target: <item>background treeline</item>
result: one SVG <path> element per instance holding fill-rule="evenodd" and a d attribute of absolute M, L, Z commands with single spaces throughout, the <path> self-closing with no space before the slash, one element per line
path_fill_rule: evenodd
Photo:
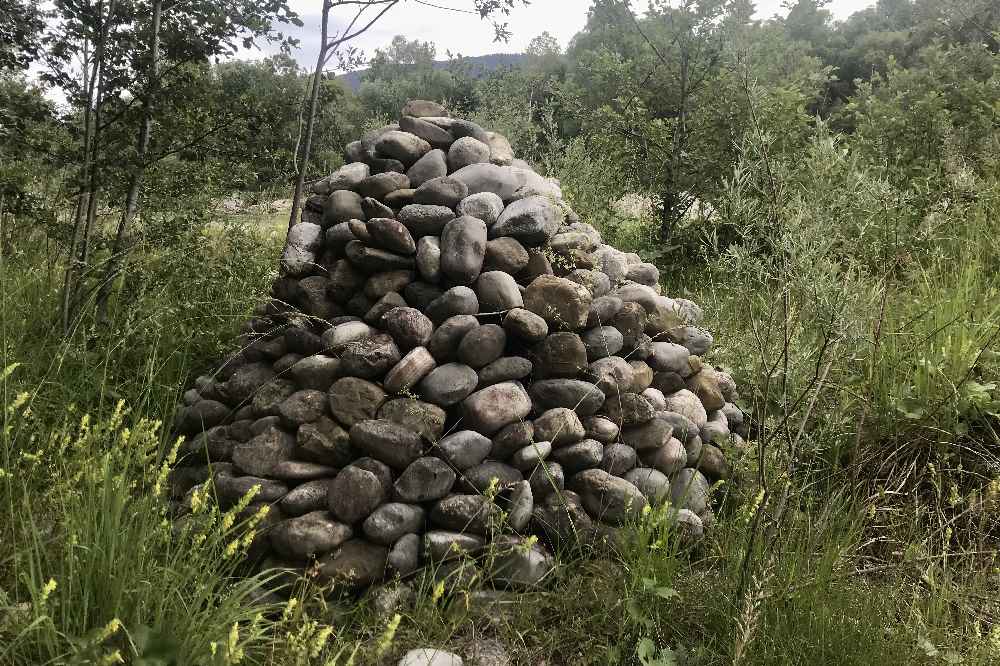
<path fill-rule="evenodd" d="M 734 473 L 719 489 L 719 524 L 699 551 L 680 555 L 655 515 L 638 528 L 635 547 L 563 568 L 550 587 L 498 614 L 424 585 L 395 618 L 370 599 L 319 602 L 307 586 L 293 605 L 250 604 L 258 578 L 235 581 L 241 538 L 231 519 L 210 512 L 180 541 L 162 515 L 164 434 L 181 389 L 227 350 L 238 327 L 269 287 L 288 214 L 252 205 L 289 199 L 297 175 L 310 76 L 287 52 L 251 62 L 232 59 L 240 45 L 266 42 L 295 48 L 279 29 L 296 19 L 280 1 L 58 0 L 44 18 L 34 2 L 0 0 L 0 476 L 0 663 L 112 663 L 115 652 L 134 663 L 348 663 L 389 663 L 409 646 L 462 644 L 472 623 L 514 647 L 515 663 L 586 664 L 984 664 L 1000 662 L 1000 585 L 997 580 L 1000 492 L 1000 249 L 1000 5 L 993 0 L 885 0 L 836 23 L 821 0 L 791 0 L 785 18 L 755 19 L 749 0 L 655 0 L 648 5 L 593 0 L 586 26 L 565 49 L 546 33 L 533 40 L 520 65 L 486 71 L 457 56 L 435 66 L 436 45 L 400 36 L 371 55 L 356 90 L 332 74 L 322 80 L 308 180 L 338 168 L 344 142 L 393 120 L 407 98 L 431 98 L 509 137 L 517 153 L 559 180 L 575 210 L 610 242 L 658 264 L 667 292 L 702 304 L 717 342 L 708 362 L 733 372 L 754 429 L 746 450 L 726 452 Z"/>

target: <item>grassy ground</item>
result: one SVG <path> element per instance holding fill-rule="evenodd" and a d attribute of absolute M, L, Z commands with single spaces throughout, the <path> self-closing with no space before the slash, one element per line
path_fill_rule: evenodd
<path fill-rule="evenodd" d="M 395 603 L 385 591 L 329 601 L 308 587 L 278 606 L 256 599 L 260 579 L 243 577 L 239 564 L 247 527 L 205 505 L 183 533 L 172 529 L 164 513 L 164 423 L 191 377 L 226 351 L 242 320 L 268 289 L 286 221 L 281 212 L 216 220 L 178 232 L 168 244 L 140 248 L 107 327 L 83 323 L 69 340 L 53 335 L 61 264 L 36 237 L 2 257 L 0 516 L 0 663 L 273 664 L 392 664 L 409 648 L 428 645 L 466 652 L 485 638 L 502 642 L 516 664 L 883 664 L 996 663 L 1000 656 L 993 516 L 1000 496 L 993 433 L 997 271 L 994 237 L 1000 196 L 985 186 L 977 198 L 951 207 L 929 236 L 923 216 L 896 220 L 903 242 L 859 237 L 851 222 L 867 218 L 882 200 L 815 184 L 789 196 L 780 213 L 788 235 L 782 263 L 764 253 L 733 249 L 680 271 L 660 259 L 670 294 L 690 296 L 704 307 L 718 342 L 711 362 L 734 370 L 757 424 L 747 452 L 732 451 L 733 480 L 719 489 L 719 524 L 696 550 L 680 550 L 655 513 L 634 528 L 633 537 L 612 551 L 561 554 L 562 565 L 544 591 L 514 597 L 416 579 Z M 656 259 L 645 224 L 604 219 L 605 234 Z M 737 224 L 742 193 L 733 191 L 728 216 Z M 829 231 L 835 212 L 843 228 Z"/>

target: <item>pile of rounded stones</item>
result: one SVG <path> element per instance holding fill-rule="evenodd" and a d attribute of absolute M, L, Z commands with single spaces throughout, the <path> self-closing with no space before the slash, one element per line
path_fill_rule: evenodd
<path fill-rule="evenodd" d="M 171 479 L 177 512 L 196 489 L 210 487 L 221 508 L 235 507 L 250 490 L 255 493 L 244 515 L 269 507 L 249 553 L 260 565 L 308 569 L 321 579 L 361 587 L 455 557 L 493 552 L 483 578 L 514 588 L 538 584 L 553 567 L 549 547 L 603 538 L 638 517 L 646 506 L 670 502 L 680 526 L 696 537 L 713 518 L 709 487 L 729 473 L 723 449 L 741 442 L 743 418 L 732 377 L 701 362 L 714 339 L 697 325 L 703 314 L 694 302 L 662 295 L 657 267 L 603 243 L 601 234 L 563 202 L 559 186 L 514 157 L 508 140 L 427 101 L 410 101 L 399 121 L 346 146 L 347 164 L 313 186 L 300 222 L 290 229 L 272 294 L 245 326 L 237 351 L 186 393 L 174 429 L 187 437 Z"/>

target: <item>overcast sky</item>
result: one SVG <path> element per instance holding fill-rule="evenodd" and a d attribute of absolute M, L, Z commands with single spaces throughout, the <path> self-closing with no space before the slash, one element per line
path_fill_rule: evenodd
<path fill-rule="evenodd" d="M 499 52 L 522 52 L 531 39 L 545 31 L 555 36 L 563 47 L 584 27 L 591 0 L 532 0 L 529 6 L 515 9 L 507 20 L 513 36 L 508 44 L 493 42 L 494 33 L 489 23 L 480 20 L 478 16 L 437 9 L 408 0 L 393 9 L 367 33 L 353 42 L 369 56 L 375 48 L 386 45 L 396 35 L 402 34 L 408 38 L 435 42 L 439 59 L 444 59 L 447 51 L 466 56 L 473 56 Z M 290 4 L 305 22 L 305 28 L 294 30 L 293 34 L 301 40 L 301 48 L 293 54 L 303 65 L 310 66 L 314 63 L 319 41 L 319 13 L 322 0 L 290 0 Z M 875 0 L 833 0 L 829 7 L 836 19 L 842 19 L 854 12 L 874 4 Z M 757 0 L 758 17 L 768 17 L 782 12 L 782 0 Z M 473 6 L 472 0 L 426 0 L 433 4 L 467 10 Z M 333 21 L 341 26 L 346 14 L 342 14 Z M 643 6 L 646 0 L 641 0 L 633 6 Z M 254 57 L 249 52 L 243 57 Z"/>

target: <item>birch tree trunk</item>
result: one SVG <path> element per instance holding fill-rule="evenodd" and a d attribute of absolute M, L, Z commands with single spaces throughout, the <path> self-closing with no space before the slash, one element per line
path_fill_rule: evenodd
<path fill-rule="evenodd" d="M 162 0 L 154 0 L 152 8 L 150 46 L 150 61 L 146 94 L 143 103 L 143 116 L 137 141 L 136 159 L 131 171 L 124 209 L 118 224 L 115 237 L 98 290 L 97 299 L 98 321 L 105 323 L 107 318 L 107 305 L 113 284 L 127 257 L 128 250 L 125 246 L 126 236 L 138 213 L 152 132 L 153 116 L 155 112 L 160 83 L 160 34 L 162 14 Z"/>
<path fill-rule="evenodd" d="M 328 26 L 331 3 L 327 0 L 323 0 L 323 7 L 321 19 L 321 44 L 313 76 L 309 104 L 306 116 L 305 134 L 300 155 L 299 169 L 297 174 L 288 224 L 289 229 L 296 223 L 300 213 L 300 201 L 304 191 L 305 178 L 308 168 L 312 141 L 314 133 L 322 74 L 324 68 L 329 47 L 328 42 Z"/>

